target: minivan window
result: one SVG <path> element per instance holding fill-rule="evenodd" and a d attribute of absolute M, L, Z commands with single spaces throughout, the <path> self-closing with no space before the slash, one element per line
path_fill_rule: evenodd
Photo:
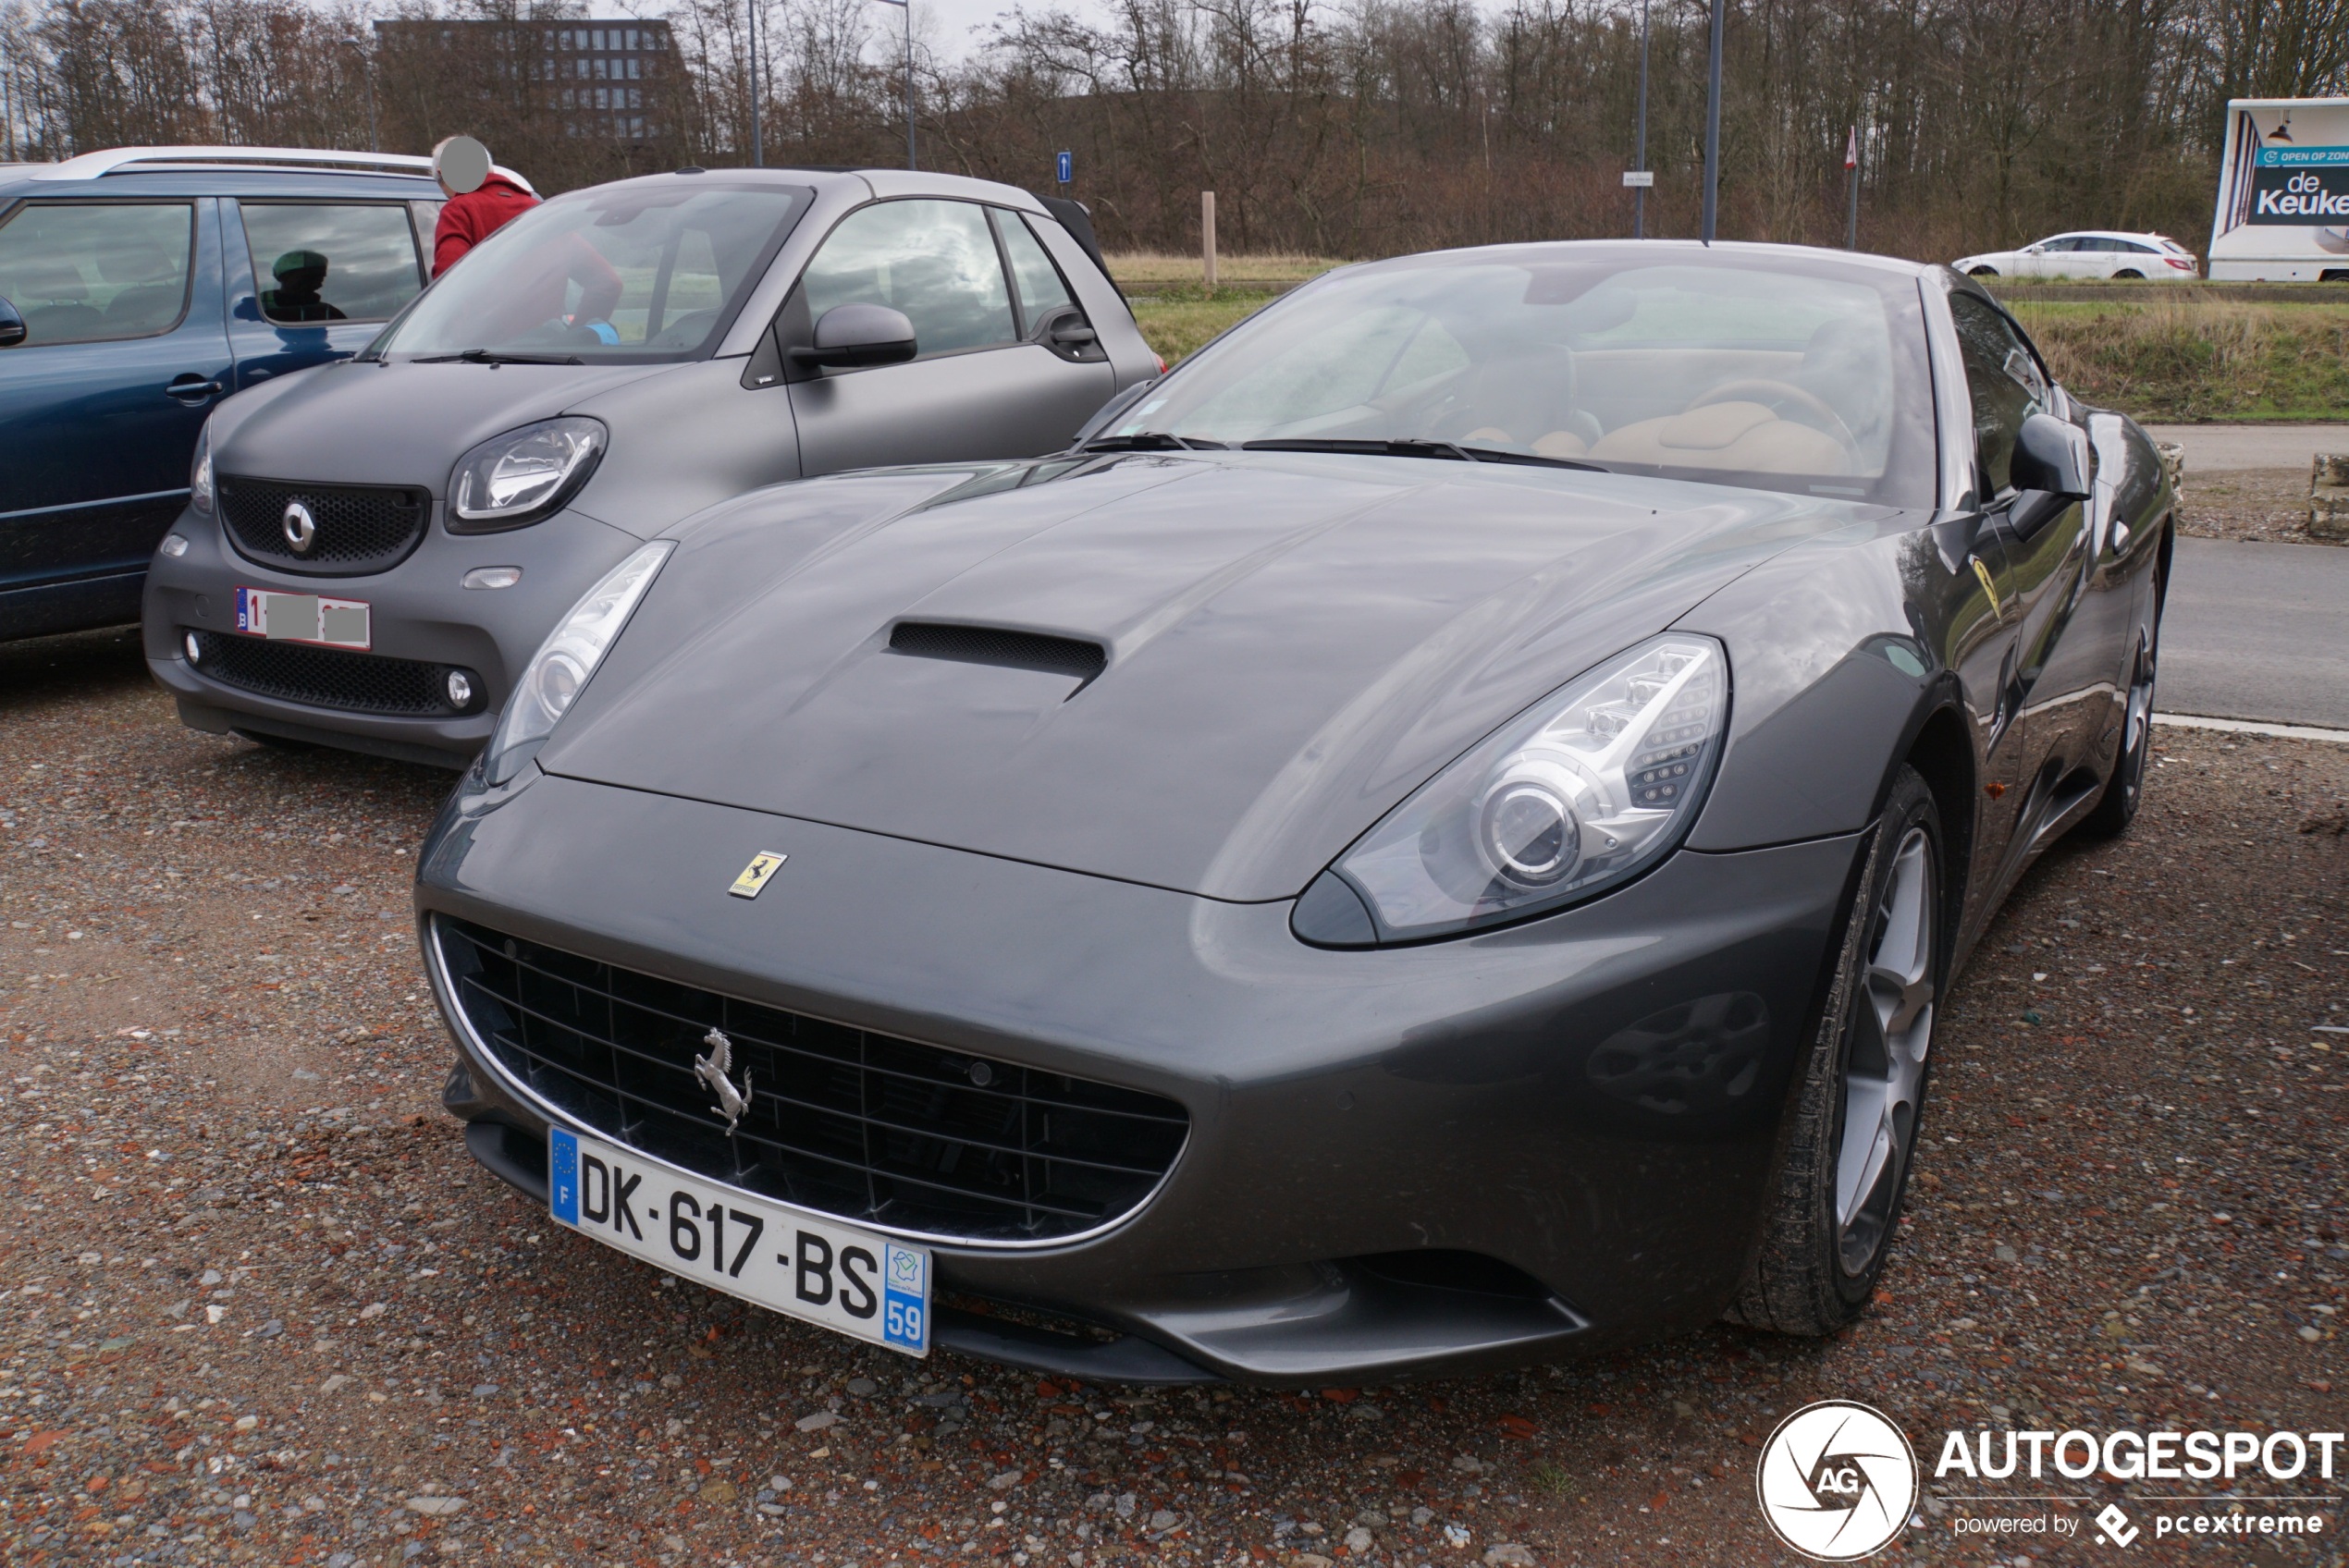
<path fill-rule="evenodd" d="M 478 246 L 436 281 L 380 344 L 384 354 L 419 357 L 483 352 L 575 356 L 590 363 L 687 358 L 707 347 L 807 205 L 810 193 L 802 189 L 699 185 L 612 186 L 568 196 L 530 210 Z"/>
<path fill-rule="evenodd" d="M 837 305 L 855 302 L 883 305 L 903 312 L 913 325 L 922 356 L 1012 343 L 1017 338 L 1004 272 L 982 208 L 965 202 L 921 199 L 885 202 L 859 209 L 837 226 L 806 270 L 803 283 L 811 322 Z"/>
<path fill-rule="evenodd" d="M 420 291 L 424 282 L 410 215 L 401 204 L 260 203 L 241 202 L 242 220 L 252 256 L 260 308 L 266 320 L 288 325 L 388 319 Z"/>
<path fill-rule="evenodd" d="M 171 331 L 184 312 L 190 278 L 194 214 L 191 203 L 27 203 L 0 227 L 0 296 L 14 304 L 26 323 L 25 347 L 152 337 Z"/>

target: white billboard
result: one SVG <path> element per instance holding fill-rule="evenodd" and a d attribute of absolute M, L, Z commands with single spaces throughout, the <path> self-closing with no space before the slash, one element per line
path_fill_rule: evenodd
<path fill-rule="evenodd" d="M 2349 281 L 2349 97 L 2231 101 L 2208 272 L 2213 280 Z"/>

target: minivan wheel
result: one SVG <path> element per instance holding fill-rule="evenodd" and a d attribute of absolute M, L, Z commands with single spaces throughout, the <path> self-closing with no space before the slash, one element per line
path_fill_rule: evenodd
<path fill-rule="evenodd" d="M 1863 869 L 1844 919 L 1842 945 L 1795 1113 L 1795 1127 L 1767 1211 L 1760 1250 L 1729 1315 L 1747 1325 L 1800 1335 L 1828 1335 L 1854 1320 L 1865 1307 L 1887 1262 L 1897 1226 L 1923 1109 L 1936 1004 L 1944 975 L 1939 823 L 1935 799 L 1920 775 L 1904 765 L 1871 838 Z"/>

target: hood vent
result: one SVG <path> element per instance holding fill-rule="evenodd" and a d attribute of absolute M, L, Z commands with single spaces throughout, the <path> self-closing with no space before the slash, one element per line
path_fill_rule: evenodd
<path fill-rule="evenodd" d="M 897 624 L 891 632 L 890 648 L 896 653 L 928 658 L 1030 670 L 1076 679 L 1079 691 L 1101 674 L 1106 665 L 1106 651 L 1099 643 L 995 627 L 908 621 Z"/>

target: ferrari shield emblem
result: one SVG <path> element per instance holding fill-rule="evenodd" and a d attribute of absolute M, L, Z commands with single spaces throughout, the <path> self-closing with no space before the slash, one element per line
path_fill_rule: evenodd
<path fill-rule="evenodd" d="M 744 899 L 756 899 L 788 857 L 785 853 L 774 851 L 762 851 L 755 855 L 729 888 L 730 895 Z"/>

